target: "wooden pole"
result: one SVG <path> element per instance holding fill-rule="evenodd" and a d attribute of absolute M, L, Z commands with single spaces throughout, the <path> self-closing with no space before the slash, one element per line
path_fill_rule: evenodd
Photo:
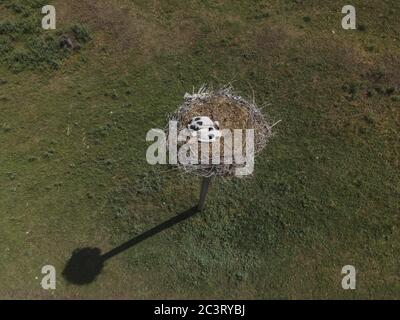
<path fill-rule="evenodd" d="M 198 206 L 198 210 L 201 211 L 204 209 L 206 197 L 209 188 L 210 182 L 211 184 L 212 177 L 204 177 L 202 181 L 202 184 L 200 194 L 200 198 Z"/>

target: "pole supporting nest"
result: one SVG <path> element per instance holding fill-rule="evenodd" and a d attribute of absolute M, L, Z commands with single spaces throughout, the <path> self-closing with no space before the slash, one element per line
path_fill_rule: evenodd
<path fill-rule="evenodd" d="M 199 211 L 203 211 L 205 204 L 206 197 L 210 184 L 211 184 L 212 176 L 210 177 L 203 177 L 202 182 L 202 184 L 200 194 L 200 198 L 198 206 L 198 209 Z"/>

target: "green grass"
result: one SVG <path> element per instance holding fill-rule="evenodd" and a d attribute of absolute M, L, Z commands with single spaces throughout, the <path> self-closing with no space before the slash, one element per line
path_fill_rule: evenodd
<path fill-rule="evenodd" d="M 159 2 L 115 0 L 111 1 L 55 1 L 58 19 L 56 31 L 37 30 L 30 22 L 40 20 L 40 1 L 0 1 L 0 71 L 0 234 L 0 298 L 7 298 L 320 298 L 400 298 L 397 256 L 399 252 L 399 98 L 399 53 L 400 8 L 398 2 L 355 1 L 359 26 L 363 25 L 363 32 L 341 30 L 341 3 L 317 4 L 311 1 L 194 1 L 189 5 L 181 1 Z M 255 176 L 248 179 L 215 180 L 204 212 L 145 241 L 109 261 L 96 281 L 84 287 L 67 283 L 60 275 L 74 248 L 99 247 L 104 252 L 191 207 L 197 202 L 200 180 L 181 175 L 170 167 L 147 165 L 145 134 L 151 128 L 164 127 L 166 115 L 176 109 L 185 93 L 205 83 L 217 86 L 231 82 L 240 94 L 251 96 L 254 89 L 256 102 L 269 104 L 263 109 L 272 120 L 283 120 L 276 128 L 276 136 L 256 161 Z M 57 290 L 48 292 L 40 288 L 41 266 L 53 264 L 58 272 Z M 341 267 L 348 264 L 354 265 L 358 271 L 356 291 L 341 290 Z M 72 34 L 83 46 L 78 52 L 65 52 L 55 45 L 62 33 Z"/>

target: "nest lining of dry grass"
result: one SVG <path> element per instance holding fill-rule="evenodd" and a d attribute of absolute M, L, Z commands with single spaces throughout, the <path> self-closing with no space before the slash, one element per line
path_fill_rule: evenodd
<path fill-rule="evenodd" d="M 197 93 L 189 94 L 185 94 L 183 103 L 174 114 L 169 117 L 169 121 L 177 121 L 178 125 L 178 131 L 185 129 L 192 119 L 197 116 L 207 116 L 214 121 L 218 121 L 220 126 L 219 130 L 228 129 L 254 129 L 254 154 L 256 155 L 262 151 L 272 136 L 272 127 L 265 118 L 260 109 L 254 102 L 251 102 L 233 93 L 233 88 L 229 86 L 215 91 L 202 87 Z M 233 176 L 236 168 L 245 167 L 236 163 L 228 164 L 223 163 L 223 155 L 224 139 L 220 138 L 220 144 L 221 164 L 211 164 L 211 152 L 205 156 L 210 158 L 209 164 L 200 163 L 183 165 L 178 162 L 178 168 L 188 173 L 203 177 L 220 176 Z M 203 156 L 200 149 L 203 143 L 199 143 L 199 148 L 198 153 L 201 159 Z M 245 150 L 245 138 L 243 142 L 242 150 Z M 213 145 L 214 143 L 205 143 L 208 145 Z"/>

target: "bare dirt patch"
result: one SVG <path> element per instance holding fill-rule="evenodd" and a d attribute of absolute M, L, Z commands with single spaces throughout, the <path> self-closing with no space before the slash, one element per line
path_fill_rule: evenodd
<path fill-rule="evenodd" d="M 109 35 L 109 40 L 112 39 L 113 44 L 118 46 L 119 49 L 125 49 L 137 45 L 140 32 L 140 25 L 143 25 L 141 21 L 139 22 L 136 14 L 132 7 L 122 6 L 117 6 L 111 2 L 102 0 L 94 1 L 84 1 L 73 0 L 66 2 L 61 2 L 57 4 L 58 21 L 62 24 L 71 24 L 76 23 L 88 25 L 90 29 Z"/>
<path fill-rule="evenodd" d="M 60 23 L 70 24 L 77 23 L 87 25 L 96 35 L 95 47 L 100 50 L 106 46 L 114 53 L 126 55 L 129 50 L 136 50 L 145 58 L 151 57 L 166 50 L 175 52 L 180 49 L 184 49 L 190 46 L 194 43 L 197 28 L 192 20 L 179 21 L 171 27 L 166 28 L 153 13 L 143 12 L 131 2 L 124 1 L 120 1 L 118 6 L 112 2 L 104 0 L 90 1 L 71 0 L 57 4 L 57 11 Z"/>

